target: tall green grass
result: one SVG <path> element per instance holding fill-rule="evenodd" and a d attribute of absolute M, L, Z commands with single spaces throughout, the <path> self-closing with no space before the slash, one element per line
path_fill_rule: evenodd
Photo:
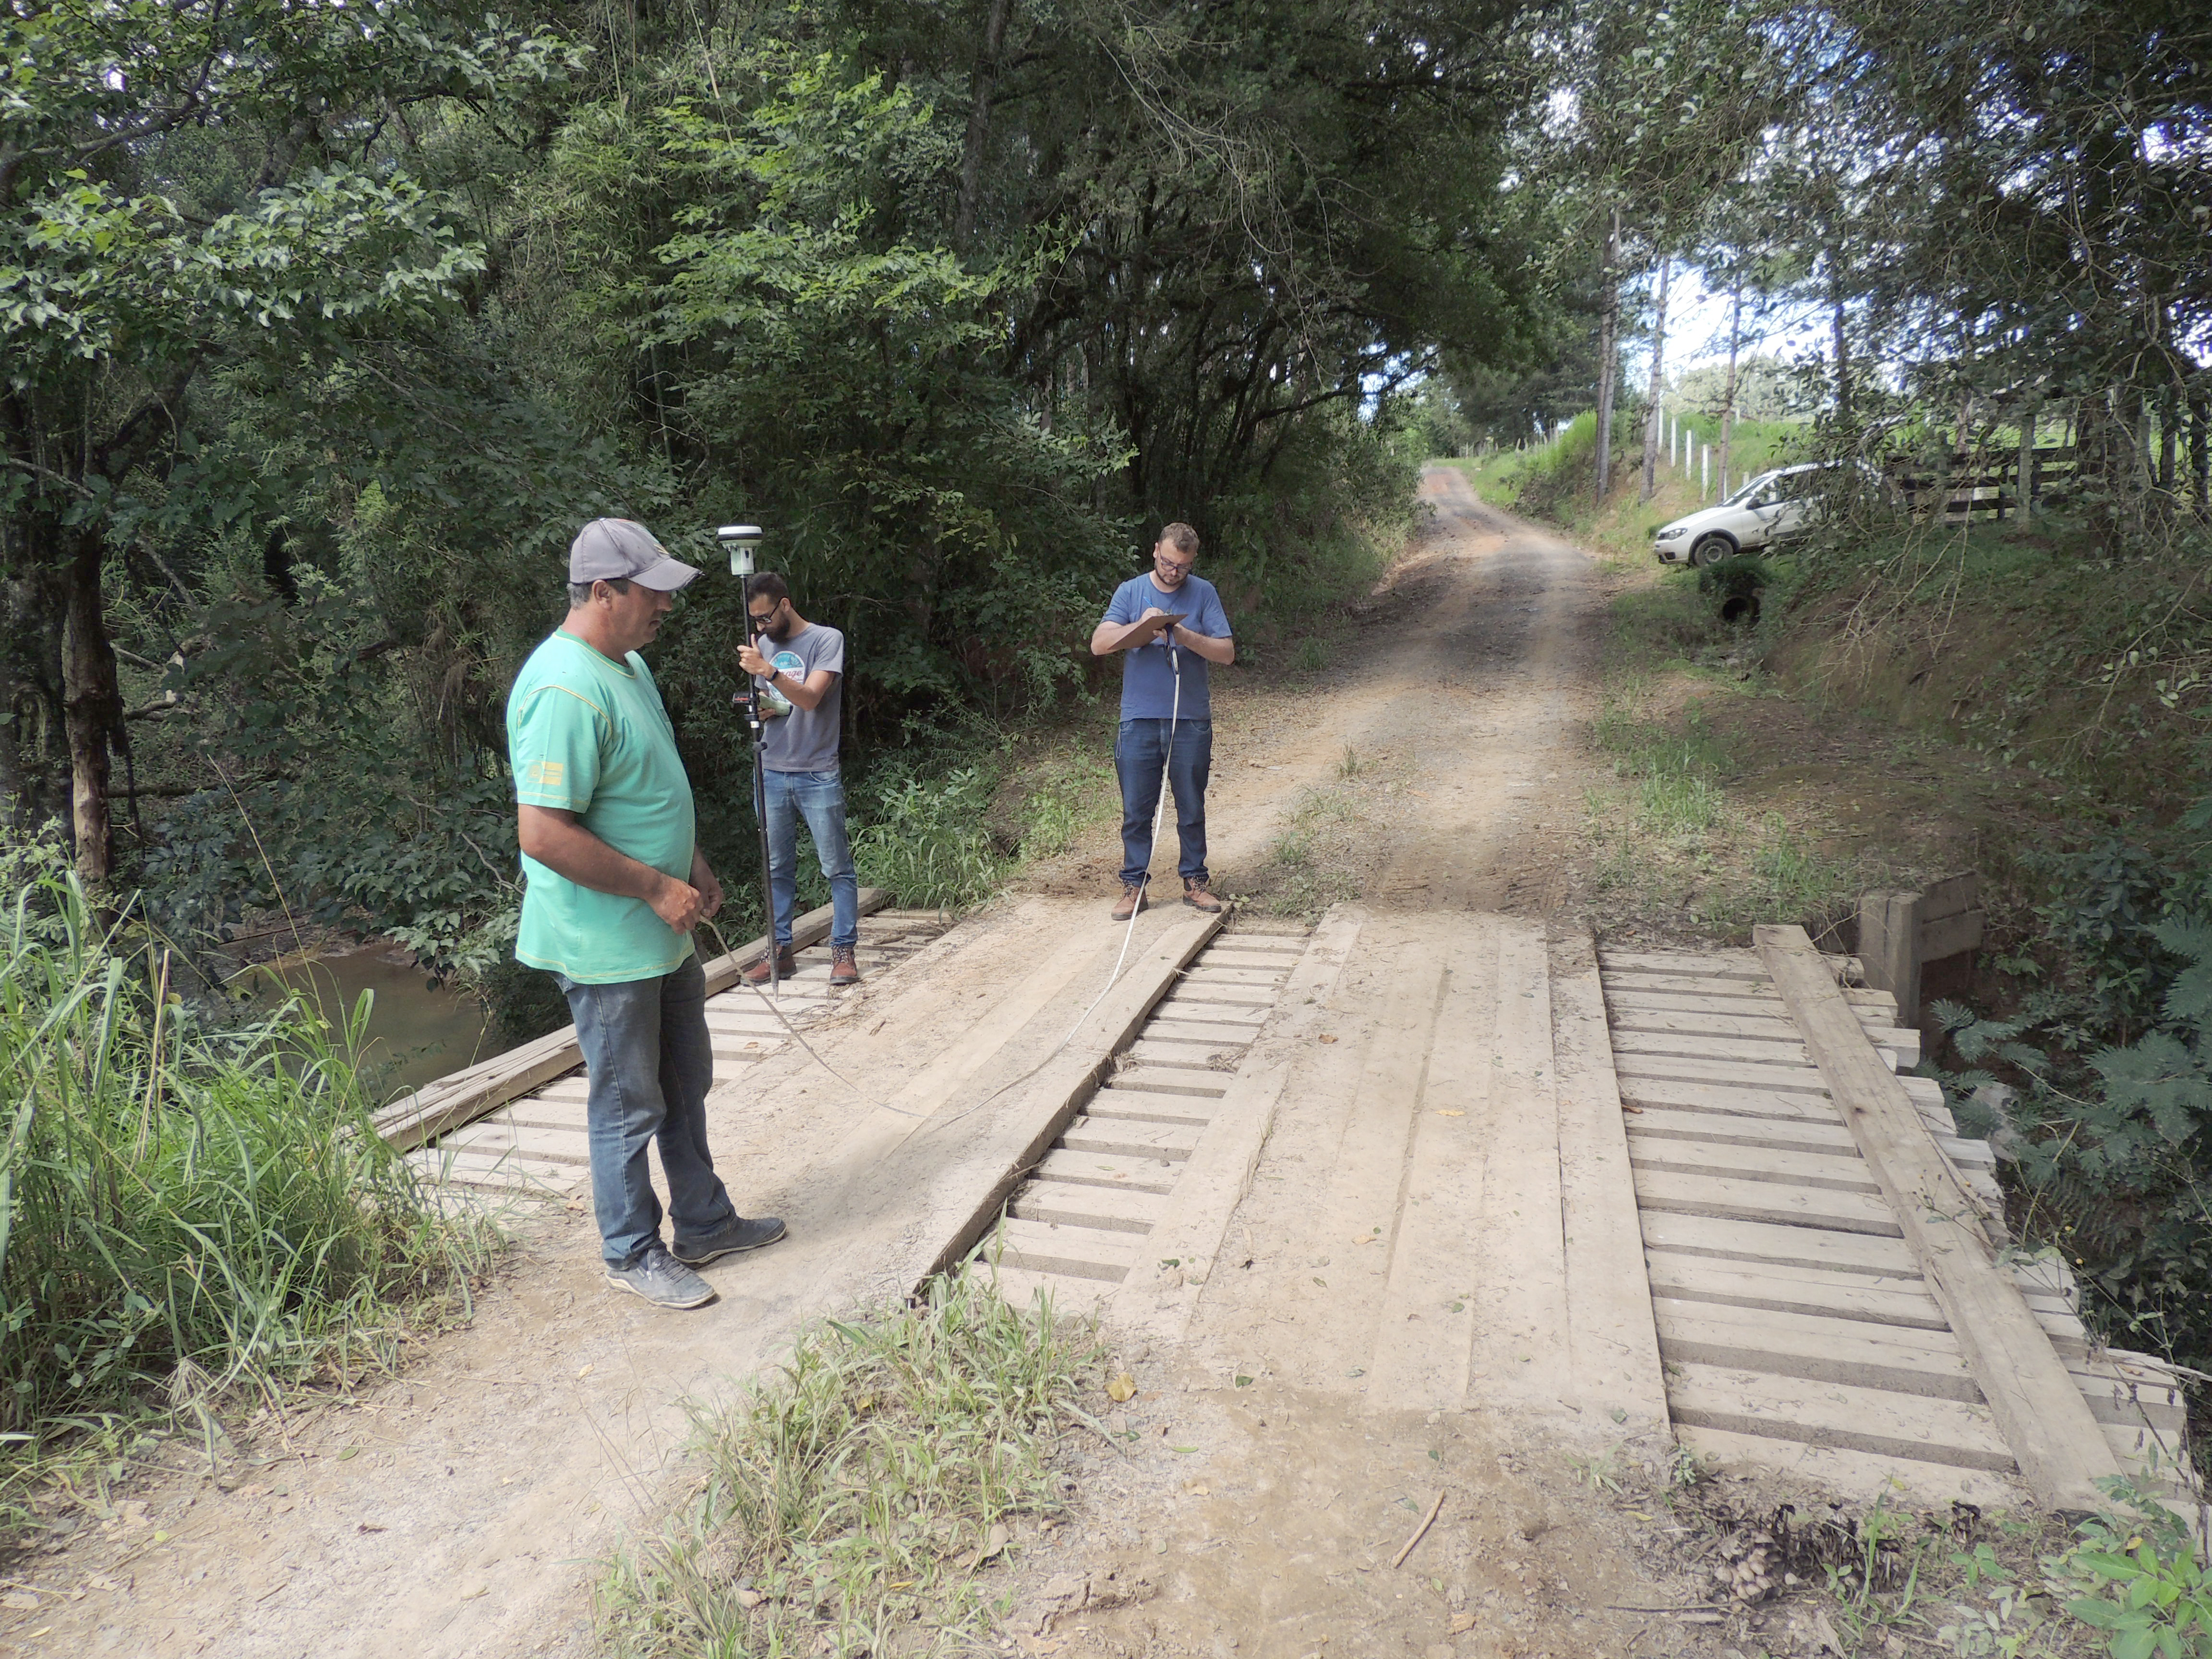
<path fill-rule="evenodd" d="M 827 1320 L 804 1333 L 780 1370 L 752 1384 L 736 1407 L 697 1418 L 694 1450 L 704 1467 L 696 1498 L 653 1538 L 621 1553 L 600 1583 L 600 1619 L 615 1652 L 641 1659 L 982 1651 L 999 1588 L 978 1572 L 1008 1544 L 1007 1520 L 1058 1507 L 1048 1461 L 1058 1435 L 1075 1417 L 1076 1375 L 1099 1358 L 1089 1334 L 1054 1320 L 1048 1305 L 1018 1312 L 1002 1301 L 987 1266 L 933 1284 L 921 1306 L 889 1306 L 852 1320 Z"/>
<path fill-rule="evenodd" d="M 442 1218 L 370 1124 L 370 1101 L 346 1054 L 345 1037 L 296 1003 L 242 1032 L 210 1030 L 168 987 L 165 957 L 104 918 L 56 860 L 16 852 L 0 870 L 11 876 L 0 986 L 0 1426 L 17 1472 L 74 1430 L 146 1411 L 194 1414 L 210 1431 L 228 1401 L 388 1365 L 418 1297 L 460 1287 L 482 1261 L 483 1228 Z"/>

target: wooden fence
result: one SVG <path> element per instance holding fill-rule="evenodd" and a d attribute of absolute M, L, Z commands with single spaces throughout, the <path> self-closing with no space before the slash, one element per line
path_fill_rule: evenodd
<path fill-rule="evenodd" d="M 1990 458 L 1972 457 L 1954 466 L 1933 468 L 1912 460 L 1889 462 L 1884 471 L 1916 517 L 1939 514 L 1950 520 L 1969 520 L 1979 515 L 1998 520 L 2018 512 L 2022 497 L 2021 456 L 2016 452 Z M 2073 491 L 2080 465 L 2075 447 L 2036 447 L 2028 456 L 2026 499 L 2029 503 L 2063 504 Z"/>

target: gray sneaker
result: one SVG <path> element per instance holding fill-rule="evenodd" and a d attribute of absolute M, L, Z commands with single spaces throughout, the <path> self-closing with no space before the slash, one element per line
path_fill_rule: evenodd
<path fill-rule="evenodd" d="M 677 1239 L 672 1253 L 678 1262 L 688 1267 L 699 1267 L 731 1255 L 758 1249 L 776 1243 L 786 1235 L 785 1223 L 775 1218 L 735 1218 L 715 1233 L 697 1242 Z"/>
<path fill-rule="evenodd" d="M 607 1265 L 606 1278 L 611 1285 L 636 1295 L 659 1307 L 673 1310 L 691 1310 L 713 1300 L 716 1293 L 700 1276 L 676 1260 L 656 1239 L 623 1263 Z"/>

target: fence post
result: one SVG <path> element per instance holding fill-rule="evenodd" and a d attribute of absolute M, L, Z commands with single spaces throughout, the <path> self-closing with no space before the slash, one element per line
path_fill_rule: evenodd
<path fill-rule="evenodd" d="M 1700 500 L 1710 493 L 1711 472 L 1711 445 L 1701 444 L 1699 447 L 1700 459 Z"/>

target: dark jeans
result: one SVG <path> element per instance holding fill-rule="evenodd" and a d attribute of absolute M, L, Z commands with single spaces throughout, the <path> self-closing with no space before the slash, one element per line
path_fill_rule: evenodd
<path fill-rule="evenodd" d="M 1205 793 L 1210 775 L 1211 720 L 1184 720 L 1175 726 L 1170 754 L 1170 721 L 1163 718 L 1122 720 L 1115 751 L 1123 802 L 1124 883 L 1133 885 L 1145 882 L 1153 851 L 1152 823 L 1164 775 L 1173 792 L 1181 850 L 1179 873 L 1186 881 L 1207 879 L 1206 860 Z"/>
<path fill-rule="evenodd" d="M 588 1073 L 588 1145 L 595 1212 L 607 1261 L 622 1263 L 659 1238 L 663 1211 L 651 1182 L 647 1146 L 657 1138 L 670 1193 L 669 1210 L 678 1241 L 702 1241 L 735 1218 L 735 1209 L 713 1165 L 707 1143 L 703 1105 L 713 1080 L 712 1051 L 704 1015 L 703 969 L 696 955 L 665 977 L 604 984 L 583 984 L 554 975 L 568 1003 Z"/>
<path fill-rule="evenodd" d="M 846 828 L 846 808 L 840 772 L 789 773 L 767 769 L 763 772 L 775 936 L 780 945 L 790 943 L 796 899 L 797 828 L 803 817 L 816 848 L 820 866 L 830 883 L 833 913 L 831 945 L 848 948 L 856 945 L 858 929 L 858 884 Z"/>

